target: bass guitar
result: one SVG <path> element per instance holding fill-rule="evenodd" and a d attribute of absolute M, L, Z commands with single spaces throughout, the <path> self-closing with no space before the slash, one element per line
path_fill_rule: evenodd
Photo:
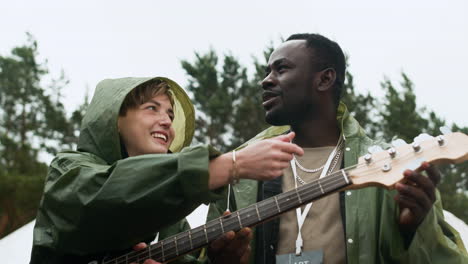
<path fill-rule="evenodd" d="M 153 259 L 160 262 L 168 262 L 207 245 L 229 231 L 237 231 L 244 227 L 252 227 L 269 220 L 298 207 L 319 199 L 332 193 L 349 189 L 357 189 L 372 186 L 384 187 L 391 190 L 396 183 L 403 179 L 403 171 L 407 169 L 415 170 L 424 160 L 433 164 L 458 163 L 468 160 L 468 136 L 459 132 L 436 137 L 427 136 L 425 140 L 415 143 L 401 145 L 360 157 L 356 165 L 343 169 L 290 191 L 286 192 L 241 209 L 229 215 L 218 218 L 196 228 L 178 234 L 158 242 L 140 251 L 133 251 L 115 258 L 89 262 L 89 264 L 119 264 L 142 263 L 147 259 Z"/>

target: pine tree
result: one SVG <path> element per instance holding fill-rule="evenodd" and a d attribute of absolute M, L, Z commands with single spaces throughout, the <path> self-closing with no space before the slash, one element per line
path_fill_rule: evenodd
<path fill-rule="evenodd" d="M 73 141 L 70 137 L 72 130 L 62 102 L 62 89 L 68 82 L 63 73 L 48 86 L 44 86 L 42 81 L 48 73 L 46 65 L 37 61 L 38 51 L 38 45 L 32 36 L 28 34 L 28 40 L 26 44 L 12 49 L 10 56 L 0 56 L 0 189 L 0 238 L 33 219 L 42 193 L 44 180 L 48 166 L 37 159 L 40 152 L 47 152 L 54 154 L 66 146 L 62 145 Z"/>
<path fill-rule="evenodd" d="M 383 118 L 378 121 L 382 135 L 388 142 L 397 137 L 402 139 L 409 143 L 413 142 L 414 138 L 423 132 L 433 136 L 441 134 L 440 127 L 446 126 L 446 122 L 434 112 L 422 107 L 417 106 L 413 83 L 405 73 L 401 73 L 403 81 L 401 83 L 402 91 L 395 88 L 391 81 L 387 79 L 382 83 L 382 87 L 386 90 L 385 100 L 379 115 Z M 439 167 L 441 174 L 441 181 L 437 187 L 440 191 L 444 208 L 463 220 L 468 223 L 468 209 L 465 204 L 468 204 L 468 184 L 466 172 L 468 171 L 468 165 L 466 162 L 458 165 L 444 165 Z M 454 124 L 451 131 L 468 132 L 468 128 L 461 128 Z"/>
<path fill-rule="evenodd" d="M 191 92 L 195 106 L 198 110 L 197 123 L 197 130 L 195 136 L 196 141 L 208 143 L 222 151 L 226 151 L 237 146 L 252 137 L 262 129 L 266 127 L 263 115 L 263 110 L 260 103 L 261 97 L 261 89 L 258 84 L 258 77 L 254 77 L 251 81 L 247 75 L 247 71 L 246 67 L 241 66 L 237 58 L 230 54 L 224 55 L 221 70 L 218 72 L 218 57 L 213 49 L 204 54 L 195 53 L 195 61 L 191 63 L 185 60 L 181 62 L 183 68 L 189 76 L 189 83 L 187 89 Z M 257 62 L 260 69 L 260 63 Z"/>
<path fill-rule="evenodd" d="M 44 88 L 41 81 L 48 71 L 45 65 L 37 62 L 37 42 L 28 34 L 29 38 L 26 45 L 13 48 L 11 56 L 0 56 L 0 120 L 2 124 L 0 131 L 0 140 L 2 155 L 0 159 L 0 166 L 11 172 L 26 173 L 30 171 L 35 171 L 38 165 L 37 160 L 38 150 L 42 149 L 54 155 L 59 149 L 58 142 L 62 142 L 68 128 L 68 122 L 61 99 L 61 90 L 68 82 L 63 75 L 52 83 L 49 88 Z"/>
<path fill-rule="evenodd" d="M 429 124 L 427 120 L 422 115 L 425 111 L 425 109 L 416 107 L 416 96 L 414 92 L 413 84 L 406 74 L 402 73 L 403 82 L 401 82 L 402 90 L 398 92 L 390 80 L 386 79 L 381 83 L 382 87 L 386 92 L 385 99 L 381 113 L 382 118 L 381 125 L 381 130 L 386 141 L 390 141 L 394 136 L 400 138 L 408 142 L 412 142 L 415 137 L 426 130 Z"/>
<path fill-rule="evenodd" d="M 364 95 L 356 92 L 354 85 L 354 77 L 350 71 L 346 71 L 345 75 L 346 75 L 344 86 L 342 93 L 342 100 L 346 105 L 351 114 L 359 123 L 364 125 L 364 128 L 370 137 L 374 137 L 377 135 L 379 127 L 376 121 L 378 117 L 378 111 L 376 99 L 369 92 Z M 349 68 L 349 59 L 350 58 L 346 57 L 347 64 L 347 68 Z"/>

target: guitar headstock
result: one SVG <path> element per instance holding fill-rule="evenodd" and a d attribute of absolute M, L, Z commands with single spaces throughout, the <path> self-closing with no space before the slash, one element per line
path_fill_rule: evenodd
<path fill-rule="evenodd" d="M 348 173 L 353 183 L 352 187 L 361 188 L 367 186 L 379 186 L 391 189 L 398 182 L 403 179 L 403 172 L 407 169 L 413 170 L 419 167 L 422 162 L 426 161 L 433 164 L 459 163 L 468 160 L 468 136 L 460 132 L 456 132 L 436 137 L 429 137 L 411 144 L 406 144 L 396 147 L 366 155 L 359 158 L 357 166 Z"/>

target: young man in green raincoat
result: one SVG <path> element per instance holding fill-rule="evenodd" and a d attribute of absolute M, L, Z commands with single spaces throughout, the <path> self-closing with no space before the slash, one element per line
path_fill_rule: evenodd
<path fill-rule="evenodd" d="M 440 198 L 435 188 L 440 178 L 438 171 L 427 163 L 423 163 L 417 171 L 408 170 L 404 172 L 405 183 L 398 183 L 395 190 L 389 191 L 382 188 L 372 187 L 333 194 L 314 202 L 307 213 L 307 207 L 288 212 L 268 223 L 258 226 L 255 230 L 254 246 L 251 263 L 259 264 L 308 263 L 346 263 L 350 264 L 389 263 L 458 263 L 468 263 L 468 256 L 458 233 L 444 220 Z M 232 212 L 319 178 L 325 170 L 324 175 L 339 170 L 340 166 L 347 168 L 356 164 L 359 157 L 368 153 L 368 148 L 377 143 L 365 136 L 364 131 L 339 100 L 345 77 L 345 57 L 339 45 L 318 34 L 297 34 L 291 36 L 272 53 L 269 59 L 266 76 L 262 83 L 263 92 L 263 106 L 266 111 L 266 121 L 273 126 L 265 130 L 243 145 L 244 147 L 291 130 L 297 134 L 293 141 L 304 149 L 304 156 L 294 158 L 282 177 L 267 181 L 242 180 L 235 187 L 231 198 Z M 210 208 L 209 219 L 220 214 L 219 208 L 224 208 L 227 201 L 219 201 Z M 429 177 L 422 176 L 421 171 L 425 171 Z"/>
<path fill-rule="evenodd" d="M 99 83 L 83 120 L 77 150 L 59 153 L 51 163 L 35 224 L 31 264 L 48 263 L 87 263 L 93 260 L 100 260 L 102 256 L 118 251 L 127 250 L 141 241 L 151 241 L 158 232 L 161 239 L 180 232 L 189 227 L 184 217 L 202 203 L 208 203 L 224 197 L 224 186 L 237 178 L 270 179 L 277 177 L 287 165 L 285 158 L 292 158 L 292 153 L 302 155 L 302 150 L 296 145 L 289 142 L 294 135 L 282 136 L 268 142 L 237 152 L 236 166 L 230 153 L 221 155 L 211 147 L 203 145 L 189 147 L 194 131 L 194 109 L 187 95 L 181 87 L 170 79 L 159 77 L 155 78 L 126 78 L 105 80 Z M 244 230 L 241 234 L 224 238 L 228 245 L 221 255 L 236 263 L 248 257 L 249 230 Z M 196 262 L 205 260 L 188 255 L 180 258 L 178 262 Z"/>

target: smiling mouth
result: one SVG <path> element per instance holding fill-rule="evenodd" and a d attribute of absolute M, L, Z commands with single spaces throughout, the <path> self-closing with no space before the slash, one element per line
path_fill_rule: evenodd
<path fill-rule="evenodd" d="M 163 133 L 162 133 L 155 132 L 151 133 L 152 137 L 157 139 L 161 139 L 165 142 L 167 143 L 168 141 L 168 136 Z"/>

